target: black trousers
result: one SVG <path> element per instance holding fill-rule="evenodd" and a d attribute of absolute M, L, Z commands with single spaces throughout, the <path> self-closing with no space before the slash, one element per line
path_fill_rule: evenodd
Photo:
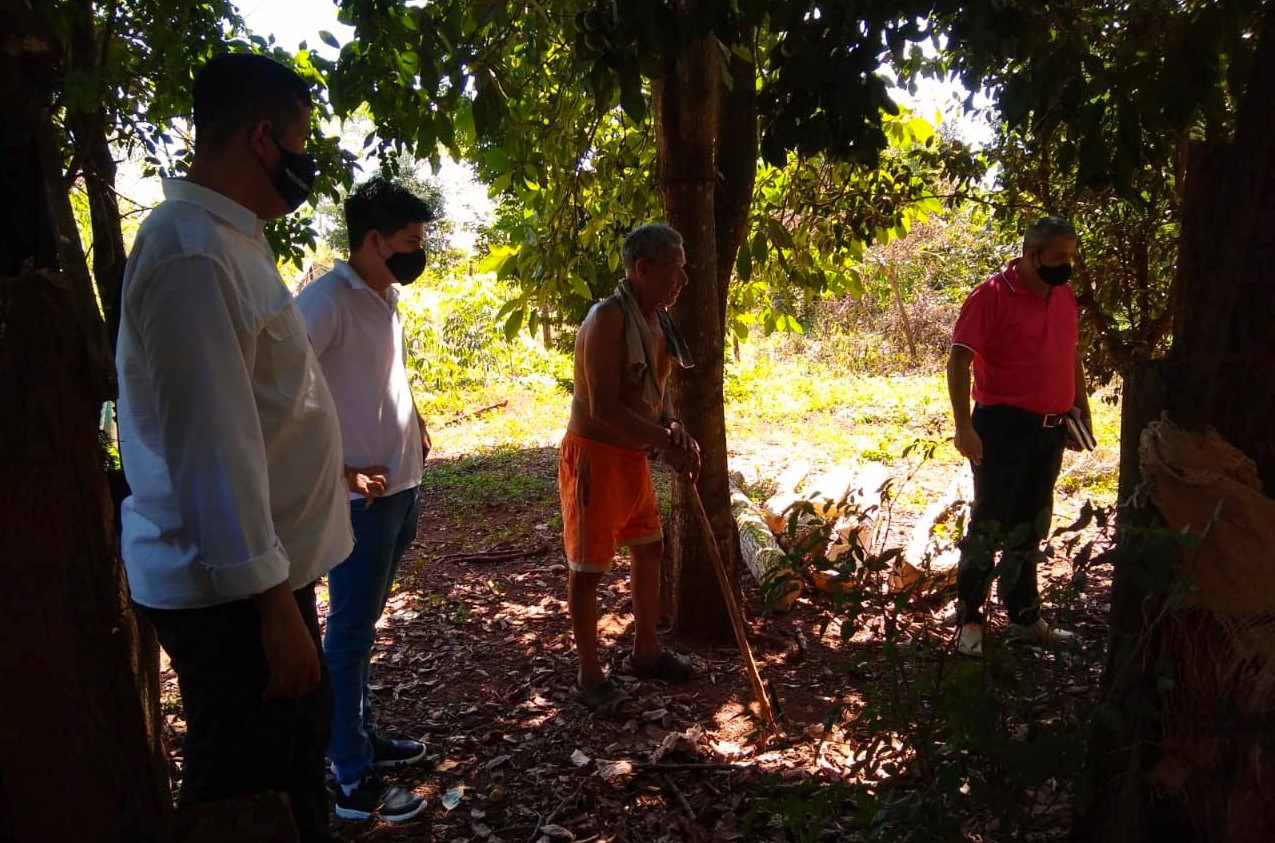
<path fill-rule="evenodd" d="M 982 609 L 994 578 L 1000 575 L 1000 594 L 1012 624 L 1032 624 L 1040 617 L 1037 569 L 1041 541 L 1047 537 L 1052 517 L 1054 488 L 1059 472 L 1066 439 L 1066 425 L 1044 428 L 1040 416 L 1005 405 L 977 407 L 973 410 L 972 422 L 983 443 L 982 463 L 972 466 L 975 498 L 967 533 L 962 543 L 958 574 L 958 603 L 964 622 L 982 622 Z M 1002 551 L 999 564 L 995 564 L 997 551 Z"/>
<path fill-rule="evenodd" d="M 269 674 L 261 641 L 259 612 L 249 599 L 201 609 L 165 610 L 142 608 L 156 628 L 159 641 L 169 656 L 179 681 L 187 729 L 183 750 L 183 773 L 178 802 L 184 806 L 275 790 L 288 793 L 302 843 L 328 843 L 329 807 L 325 784 L 324 757 L 330 730 L 332 698 L 327 666 L 323 661 L 313 583 L 293 593 L 317 647 L 323 668 L 320 687 L 300 698 L 262 700 Z"/>

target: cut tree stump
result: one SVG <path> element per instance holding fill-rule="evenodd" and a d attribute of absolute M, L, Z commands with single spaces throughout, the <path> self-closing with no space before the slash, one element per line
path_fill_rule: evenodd
<path fill-rule="evenodd" d="M 731 483 L 731 510 L 738 526 L 741 554 L 744 562 L 763 591 L 779 592 L 777 596 L 768 606 L 778 611 L 788 611 L 802 593 L 801 579 L 791 569 L 785 554 L 778 544 L 761 510 L 735 483 Z M 787 576 L 787 582 L 783 585 L 774 585 L 778 579 Z"/>

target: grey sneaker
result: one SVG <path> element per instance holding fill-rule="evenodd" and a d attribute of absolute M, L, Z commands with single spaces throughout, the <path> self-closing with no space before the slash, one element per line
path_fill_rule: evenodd
<path fill-rule="evenodd" d="M 1025 625 L 1010 624 L 1007 636 L 1008 641 L 1017 643 L 1040 644 L 1064 646 L 1069 646 L 1076 643 L 1076 633 L 1064 629 L 1052 627 L 1042 618 L 1038 618 L 1034 623 Z"/>
<path fill-rule="evenodd" d="M 351 792 L 347 793 L 339 785 L 333 797 L 335 815 L 343 819 L 368 819 L 375 814 L 388 823 L 404 822 L 418 815 L 425 807 L 424 799 L 414 793 L 403 788 L 386 784 L 374 771 L 369 771 Z"/>

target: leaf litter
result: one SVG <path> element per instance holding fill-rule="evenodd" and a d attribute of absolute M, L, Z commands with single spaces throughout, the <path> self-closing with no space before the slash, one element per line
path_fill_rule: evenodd
<path fill-rule="evenodd" d="M 765 747 L 755 703 L 735 650 L 674 639 L 669 642 L 703 666 L 701 678 L 681 686 L 625 677 L 618 667 L 632 642 L 627 562 L 619 562 L 599 590 L 599 645 L 612 675 L 641 705 L 641 713 L 616 721 L 594 716 L 572 700 L 575 665 L 565 601 L 565 569 L 557 536 L 542 527 L 558 521 L 556 496 L 511 501 L 481 513 L 453 511 L 444 496 L 431 492 L 427 470 L 418 538 L 405 556 L 374 646 L 371 676 L 380 731 L 425 740 L 430 753 L 422 764 L 386 771 L 386 780 L 419 793 L 431 805 L 418 819 L 402 824 L 332 821 L 340 840 L 529 843 L 648 841 L 652 843 L 789 839 L 778 816 L 748 817 L 763 788 L 844 779 L 860 753 L 852 717 L 831 728 L 826 718 L 833 707 L 852 713 L 863 702 L 856 689 L 877 675 L 871 661 L 880 638 L 858 631 L 848 645 L 824 607 L 805 597 L 785 616 L 765 616 L 756 611 L 756 587 L 745 581 L 748 632 L 760 667 L 782 703 L 783 739 Z M 1095 642 L 1104 636 L 1109 569 L 1094 568 L 1077 628 Z M 556 451 L 545 447 L 517 453 L 527 472 L 556 472 Z M 1073 673 L 1057 670 L 1060 686 L 1041 693 L 1092 694 L 1099 666 L 1090 666 L 1090 681 L 1076 680 Z M 175 780 L 180 777 L 181 716 L 167 715 L 165 733 Z M 1049 820 L 1060 832 L 1037 838 L 1048 843 L 1064 840 L 1067 820 L 1054 813 Z M 847 646 L 863 664 L 846 674 Z M 172 671 L 165 672 L 166 701 L 176 694 Z M 494 547 L 528 553 L 473 556 Z M 821 839 L 854 839 L 832 826 Z"/>

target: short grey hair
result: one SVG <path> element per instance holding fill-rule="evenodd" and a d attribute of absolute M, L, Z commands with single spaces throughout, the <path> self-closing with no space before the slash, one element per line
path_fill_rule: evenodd
<path fill-rule="evenodd" d="M 639 260 L 657 261 L 663 258 L 671 249 L 682 247 L 684 242 L 681 234 L 670 226 L 658 223 L 647 223 L 638 227 L 627 236 L 622 247 L 622 258 L 626 270 L 634 269 Z"/>
<path fill-rule="evenodd" d="M 1078 235 L 1073 225 L 1065 218 L 1055 215 L 1046 215 L 1034 221 L 1026 230 L 1023 243 L 1023 253 L 1046 246 L 1056 237 L 1065 237 L 1077 240 Z"/>

